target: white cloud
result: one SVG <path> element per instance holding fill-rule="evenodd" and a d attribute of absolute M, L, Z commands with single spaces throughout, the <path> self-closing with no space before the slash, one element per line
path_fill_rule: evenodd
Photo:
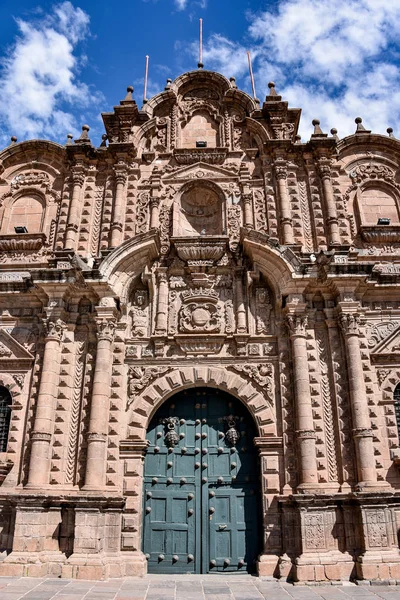
<path fill-rule="evenodd" d="M 186 8 L 187 4 L 187 0 L 175 0 L 175 4 L 178 10 L 184 10 Z"/>
<path fill-rule="evenodd" d="M 267 82 L 274 79 L 278 90 L 292 106 L 303 108 L 302 134 L 307 136 L 312 132 L 311 119 L 319 118 L 326 132 L 332 127 L 337 127 L 342 135 L 347 135 L 355 130 L 354 120 L 355 116 L 362 116 L 366 127 L 380 133 L 385 133 L 387 127 L 400 119 L 400 79 L 398 38 L 400 34 L 400 0 L 306 0 L 280 0 L 276 8 L 248 15 L 249 23 L 246 43 L 234 42 L 220 35 L 213 34 L 207 42 L 205 56 L 206 67 L 219 70 L 227 76 L 247 77 L 246 51 L 251 49 L 258 96 L 268 93 Z M 246 89 L 250 89 L 248 78 L 244 82 Z"/>
<path fill-rule="evenodd" d="M 76 46 L 88 33 L 89 16 L 79 8 L 75 8 L 70 2 L 64 2 L 55 6 L 52 13 L 32 22 L 17 20 L 19 35 L 15 43 L 1 63 L 0 84 L 0 138 L 3 143 L 8 141 L 5 136 L 5 130 L 9 131 L 21 138 L 59 138 L 71 130 L 77 133 L 77 126 L 72 113 L 68 111 L 68 105 L 86 107 L 98 99 L 98 94 L 92 94 L 88 86 L 77 79 L 80 61 L 75 52 Z"/>

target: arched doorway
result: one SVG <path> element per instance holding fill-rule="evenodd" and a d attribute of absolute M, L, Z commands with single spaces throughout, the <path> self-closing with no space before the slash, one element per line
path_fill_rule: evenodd
<path fill-rule="evenodd" d="M 254 571 L 261 541 L 259 462 L 253 439 L 257 434 L 252 417 L 242 403 L 227 393 L 209 388 L 197 388 L 180 392 L 165 402 L 152 419 L 147 434 L 149 445 L 145 458 L 144 481 L 144 519 L 143 550 L 148 560 L 148 571 L 154 573 L 209 573 L 243 571 Z"/>

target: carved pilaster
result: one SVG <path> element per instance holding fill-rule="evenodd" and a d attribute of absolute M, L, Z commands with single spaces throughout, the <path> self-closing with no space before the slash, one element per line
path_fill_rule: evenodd
<path fill-rule="evenodd" d="M 40 487 L 49 483 L 50 465 L 50 447 L 54 427 L 55 407 L 58 391 L 60 363 L 60 345 L 67 325 L 62 319 L 45 319 L 43 323 L 46 334 L 41 378 L 33 430 L 31 436 L 31 452 L 27 487 Z"/>
<path fill-rule="evenodd" d="M 123 160 L 119 160 L 117 164 L 114 166 L 115 182 L 115 193 L 113 217 L 113 222 L 111 228 L 111 247 L 116 247 L 122 242 L 122 238 L 124 207 L 124 192 L 127 179 L 127 166 Z"/>
<path fill-rule="evenodd" d="M 340 238 L 337 213 L 331 178 L 331 161 L 326 157 L 321 157 L 318 161 L 318 167 L 319 173 L 322 183 L 323 191 L 327 214 L 328 236 L 329 243 L 331 246 L 340 244 Z"/>
<path fill-rule="evenodd" d="M 89 424 L 87 436 L 87 457 L 84 489 L 102 489 L 105 485 L 106 453 L 106 445 L 108 429 L 109 404 L 111 393 L 111 379 L 113 359 L 112 344 L 116 327 L 115 309 L 111 307 L 98 307 L 97 312 L 102 314 L 96 319 L 97 335 L 97 349 L 94 372 Z"/>
<path fill-rule="evenodd" d="M 167 331 L 168 309 L 168 289 L 167 268 L 159 268 L 156 274 L 156 278 L 158 286 L 158 290 L 157 307 L 156 316 L 155 335 L 165 335 Z"/>
<path fill-rule="evenodd" d="M 65 245 L 66 248 L 74 250 L 75 249 L 79 227 L 81 214 L 81 205 L 80 201 L 81 191 L 85 180 L 86 170 L 83 164 L 75 164 L 71 169 L 72 193 L 68 217 Z"/>
<path fill-rule="evenodd" d="M 293 369 L 294 380 L 293 381 L 295 400 L 296 428 L 296 436 L 299 453 L 299 475 L 298 490 L 302 492 L 316 488 L 318 483 L 318 477 L 316 459 L 316 450 L 315 446 L 316 436 L 314 429 L 312 406 L 309 377 L 306 337 L 306 330 L 308 322 L 308 315 L 304 313 L 292 313 L 286 315 L 286 322 L 289 330 L 292 347 Z"/>
<path fill-rule="evenodd" d="M 360 315 L 355 312 L 341 312 L 338 317 L 340 326 L 345 342 L 349 387 L 350 400 L 353 426 L 353 437 L 356 450 L 356 455 L 358 478 L 358 488 L 377 487 L 377 482 L 372 432 L 364 378 L 359 339 L 360 329 Z"/>
<path fill-rule="evenodd" d="M 280 219 L 282 227 L 282 236 L 283 244 L 294 244 L 293 231 L 293 224 L 288 191 L 287 186 L 287 162 L 282 158 L 277 158 L 274 164 L 275 174 L 277 182 L 279 203 L 281 219 Z"/>

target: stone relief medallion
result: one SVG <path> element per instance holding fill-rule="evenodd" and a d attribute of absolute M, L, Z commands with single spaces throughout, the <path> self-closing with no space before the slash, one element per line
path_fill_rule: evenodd
<path fill-rule="evenodd" d="M 221 331 L 222 324 L 220 307 L 218 305 L 218 293 L 212 289 L 207 289 L 199 288 L 182 293 L 183 301 L 183 305 L 179 314 L 179 330 L 183 333 L 217 333 Z"/>

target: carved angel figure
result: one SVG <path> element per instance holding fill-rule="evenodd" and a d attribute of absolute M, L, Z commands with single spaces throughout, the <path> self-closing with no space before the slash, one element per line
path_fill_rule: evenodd
<path fill-rule="evenodd" d="M 147 335 L 148 327 L 148 295 L 147 291 L 143 290 L 136 290 L 134 296 L 134 301 L 130 311 L 132 322 L 132 326 L 131 331 L 133 337 L 144 337 Z"/>

